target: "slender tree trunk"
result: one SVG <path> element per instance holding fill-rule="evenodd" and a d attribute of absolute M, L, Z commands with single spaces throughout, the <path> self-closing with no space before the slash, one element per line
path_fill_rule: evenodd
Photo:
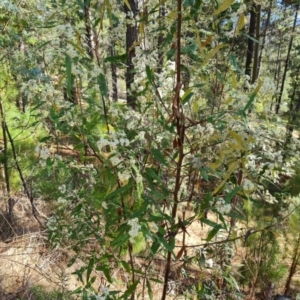
<path fill-rule="evenodd" d="M 248 43 L 246 59 L 246 63 L 245 74 L 251 77 L 251 66 L 253 57 L 254 49 L 254 42 L 252 38 L 256 38 L 255 37 L 256 31 L 255 33 L 256 23 L 256 4 L 252 3 L 250 12 L 250 16 L 249 35 L 251 38 L 249 38 L 248 39 Z"/>
<path fill-rule="evenodd" d="M 275 68 L 274 77 L 274 82 L 276 82 L 276 90 L 280 89 L 279 88 L 280 79 L 281 65 L 281 50 L 282 36 L 280 33 L 279 42 L 277 56 L 277 63 Z M 270 107 L 270 111 L 274 110 L 273 109 L 273 105 L 274 103 L 273 98 Z"/>
<path fill-rule="evenodd" d="M 259 76 L 261 67 L 261 63 L 266 40 L 267 32 L 270 22 L 271 13 L 272 9 L 273 0 L 270 0 L 270 4 L 268 10 L 267 18 L 266 21 L 265 28 L 261 45 L 261 48 L 258 60 L 257 77 Z"/>
<path fill-rule="evenodd" d="M 290 286 L 292 278 L 296 272 L 296 268 L 298 264 L 300 256 L 299 250 L 300 246 L 300 233 L 298 236 L 297 243 L 295 246 L 292 261 L 290 268 L 289 273 L 285 286 L 284 294 L 288 295 L 290 291 Z"/>
<path fill-rule="evenodd" d="M 280 92 L 276 102 L 276 106 L 275 113 L 277 114 L 279 113 L 282 97 L 283 92 L 284 88 L 285 81 L 288 69 L 289 62 L 290 58 L 290 54 L 292 47 L 294 35 L 296 25 L 298 14 L 298 8 L 295 13 L 294 22 L 292 32 L 290 39 L 287 56 L 286 58 L 284 71 L 282 80 Z"/>
<path fill-rule="evenodd" d="M 118 100 L 118 96 L 117 75 L 117 68 L 116 63 L 112 62 L 111 65 L 111 70 L 112 88 L 112 97 L 113 101 L 117 101 Z M 115 56 L 115 44 L 114 39 L 111 39 L 110 51 L 110 55 L 113 56 Z"/>
<path fill-rule="evenodd" d="M 165 5 L 163 1 L 161 0 L 159 0 L 160 5 L 159 10 L 159 16 L 160 28 L 163 28 L 164 24 L 165 12 Z M 159 55 L 158 65 L 157 68 L 157 72 L 160 73 L 162 72 L 163 64 L 163 56 L 164 54 L 162 50 L 160 50 Z M 158 41 L 158 48 L 160 49 L 162 44 L 163 44 L 164 39 L 164 35 L 162 32 L 159 34 Z"/>
<path fill-rule="evenodd" d="M 87 45 L 87 52 L 90 58 L 93 60 L 96 58 L 95 51 L 94 42 L 93 31 L 91 27 L 90 16 L 90 1 L 86 0 L 84 2 L 84 20 L 86 33 L 85 33 Z"/>
<path fill-rule="evenodd" d="M 126 63 L 127 66 L 125 78 L 126 82 L 127 104 L 133 108 L 137 107 L 136 106 L 136 98 L 133 91 L 131 89 L 135 74 L 134 73 L 134 68 L 133 59 L 135 56 L 135 44 L 138 39 L 138 32 L 136 24 L 134 19 L 138 14 L 138 4 L 136 0 L 128 0 L 129 6 L 130 4 L 130 8 L 124 3 L 124 8 L 126 15 L 126 20 L 131 21 L 129 25 L 127 22 L 126 29 L 126 52 L 127 56 Z"/>
<path fill-rule="evenodd" d="M 297 102 L 296 99 L 295 101 L 297 92 L 298 84 L 300 67 L 299 66 L 296 72 L 297 74 L 295 81 L 294 79 L 293 91 L 292 95 L 290 97 L 290 111 L 289 113 L 290 115 L 288 123 L 286 127 L 286 138 L 284 148 L 286 150 L 291 141 L 295 124 L 297 119 L 300 108 L 300 96 L 298 92 Z M 285 161 L 286 157 L 286 153 L 284 153 L 283 158 L 283 162 Z"/>
<path fill-rule="evenodd" d="M 258 77 L 259 55 L 259 42 L 255 43 L 254 58 L 252 74 L 252 81 L 251 79 L 252 84 L 256 81 Z M 256 7 L 256 22 L 255 37 L 258 42 L 260 38 L 260 31 L 261 13 L 261 5 L 257 4 Z"/>

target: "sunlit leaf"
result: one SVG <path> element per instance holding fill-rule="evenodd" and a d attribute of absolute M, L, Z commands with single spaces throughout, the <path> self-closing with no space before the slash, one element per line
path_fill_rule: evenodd
<path fill-rule="evenodd" d="M 212 15 L 213 16 L 217 15 L 218 14 L 219 14 L 227 9 L 233 4 L 235 0 L 225 0 L 219 7 Z"/>

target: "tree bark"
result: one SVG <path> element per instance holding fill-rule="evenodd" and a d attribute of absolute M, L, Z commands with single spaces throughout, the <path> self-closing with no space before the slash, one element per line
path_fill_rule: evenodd
<path fill-rule="evenodd" d="M 273 0 L 270 0 L 270 5 L 268 9 L 267 19 L 266 20 L 265 29 L 263 34 L 263 38 L 261 46 L 261 50 L 259 55 L 258 62 L 257 77 L 258 77 L 260 73 L 262 57 L 265 46 L 266 40 L 267 32 L 270 22 L 271 13 L 272 9 Z"/>
<path fill-rule="evenodd" d="M 94 43 L 93 32 L 90 23 L 90 2 L 89 2 L 86 0 L 84 2 L 84 19 L 86 34 L 85 33 L 87 45 L 87 52 L 90 58 L 93 60 L 96 58 Z"/>
<path fill-rule="evenodd" d="M 254 47 L 254 43 L 253 38 L 255 38 L 256 18 L 256 4 L 252 3 L 250 11 L 250 19 L 249 32 L 249 36 L 252 38 L 248 38 L 248 43 L 246 59 L 246 63 L 245 74 L 251 77 L 251 66 L 253 57 Z"/>
<path fill-rule="evenodd" d="M 127 65 L 125 78 L 126 82 L 127 104 L 134 109 L 136 108 L 136 101 L 135 92 L 131 90 L 132 84 L 134 81 L 134 68 L 133 59 L 135 56 L 135 44 L 138 39 L 138 32 L 136 24 L 134 19 L 138 14 L 138 4 L 136 0 L 128 0 L 129 6 L 130 4 L 130 8 L 124 3 L 124 8 L 126 15 L 126 20 L 128 21 L 130 20 L 134 23 L 126 24 L 126 55 L 127 53 L 126 65 Z"/>
<path fill-rule="evenodd" d="M 112 62 L 111 65 L 111 70 L 112 88 L 112 97 L 113 101 L 117 101 L 118 100 L 118 96 L 117 75 L 117 68 L 116 63 Z M 115 56 L 115 43 L 113 39 L 111 41 L 110 50 L 110 54 L 111 56 Z"/>
<path fill-rule="evenodd" d="M 293 275 L 296 273 L 296 268 L 298 264 L 300 256 L 299 250 L 300 244 L 300 235 L 298 235 L 297 243 L 296 244 L 294 250 L 292 261 L 292 263 L 290 267 L 289 273 L 285 286 L 284 294 L 288 295 L 290 291 L 290 286 Z"/>
<path fill-rule="evenodd" d="M 280 92 L 276 102 L 276 106 L 275 113 L 277 114 L 279 113 L 282 97 L 283 92 L 284 88 L 285 81 L 288 69 L 289 62 L 290 58 L 290 54 L 292 47 L 294 35 L 296 25 L 298 14 L 298 10 L 296 10 L 295 14 L 293 27 L 291 36 L 289 44 L 287 56 L 286 58 L 284 71 L 282 80 Z"/>
<path fill-rule="evenodd" d="M 252 74 L 252 78 L 251 82 L 252 84 L 257 80 L 258 76 L 259 57 L 259 43 L 255 43 L 254 58 Z M 257 4 L 256 7 L 256 29 L 255 27 L 256 32 L 255 37 L 258 42 L 260 38 L 260 30 L 261 12 L 261 5 Z"/>

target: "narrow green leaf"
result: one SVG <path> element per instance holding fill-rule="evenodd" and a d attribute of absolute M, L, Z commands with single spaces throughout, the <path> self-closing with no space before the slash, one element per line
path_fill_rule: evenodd
<path fill-rule="evenodd" d="M 45 46 L 51 42 L 52 41 L 48 41 L 46 42 L 45 42 L 38 46 L 35 50 L 36 51 L 37 51 Z"/>
<path fill-rule="evenodd" d="M 260 44 L 260 42 L 256 39 L 253 37 L 250 36 L 246 34 L 244 35 L 249 39 L 250 39 L 256 43 Z"/>
<path fill-rule="evenodd" d="M 154 256 L 157 252 L 160 247 L 160 243 L 157 241 L 156 241 L 152 244 L 151 249 L 152 250 L 150 250 L 152 255 Z"/>
<path fill-rule="evenodd" d="M 202 177 L 205 181 L 208 181 L 208 176 L 206 170 L 207 172 L 206 168 L 201 168 L 200 171 L 200 173 Z"/>
<path fill-rule="evenodd" d="M 151 286 L 151 285 L 148 279 L 146 280 L 146 284 L 148 291 L 148 293 L 150 300 L 153 300 L 153 292 Z"/>
<path fill-rule="evenodd" d="M 167 165 L 167 162 L 166 162 L 164 157 L 160 150 L 158 149 L 152 148 L 151 151 L 151 153 L 156 160 L 164 165 L 168 166 Z"/>
<path fill-rule="evenodd" d="M 226 195 L 225 199 L 224 199 L 226 203 L 229 203 L 230 201 L 242 188 L 243 187 L 239 186 L 237 187 L 232 191 L 228 194 Z"/>
<path fill-rule="evenodd" d="M 219 14 L 227 9 L 231 6 L 232 3 L 233 5 L 234 0 L 225 0 L 213 14 L 212 16 L 214 16 L 218 14 Z"/>
<path fill-rule="evenodd" d="M 220 229 L 222 229 L 222 226 L 220 225 L 218 225 L 212 229 L 208 234 L 206 240 L 208 242 L 217 234 Z"/>
<path fill-rule="evenodd" d="M 72 89 L 72 64 L 71 57 L 68 55 L 66 55 L 66 65 L 67 81 L 67 94 L 70 99 L 72 97 L 71 93 Z"/>
<path fill-rule="evenodd" d="M 48 175 L 49 177 L 52 173 L 52 166 L 53 164 L 50 157 L 49 156 L 46 160 L 46 166 Z"/>
<path fill-rule="evenodd" d="M 147 175 L 155 180 L 159 183 L 161 183 L 161 180 L 159 176 L 158 176 L 153 168 L 146 168 L 146 171 Z"/>
<path fill-rule="evenodd" d="M 90 277 L 90 276 L 93 270 L 95 262 L 95 258 L 93 256 L 89 261 L 87 268 L 86 281 L 88 284 Z"/>
<path fill-rule="evenodd" d="M 154 282 L 162 284 L 164 282 L 156 278 L 150 278 L 148 279 Z"/>
<path fill-rule="evenodd" d="M 126 291 L 124 293 L 121 298 L 122 300 L 122 298 L 125 299 L 129 299 L 129 295 L 130 297 L 134 292 L 135 291 L 137 286 L 139 282 L 139 281 L 136 282 L 130 285 Z"/>
<path fill-rule="evenodd" d="M 98 78 L 98 80 L 100 91 L 103 96 L 103 97 L 107 97 L 108 95 L 107 89 L 107 85 L 105 75 L 101 73 Z"/>
<path fill-rule="evenodd" d="M 237 60 L 235 56 L 231 54 L 229 54 L 229 59 L 231 64 L 237 71 L 242 72 L 242 71 L 238 65 Z"/>
<path fill-rule="evenodd" d="M 117 63 L 125 63 L 126 61 L 127 55 L 125 52 L 125 54 L 113 56 L 106 57 L 104 60 L 104 62 Z"/>
<path fill-rule="evenodd" d="M 76 0 L 78 4 L 81 8 L 82 9 L 84 9 L 84 5 L 82 1 L 83 0 Z"/>
<path fill-rule="evenodd" d="M 130 265 L 126 262 L 122 260 L 121 263 L 125 270 L 129 273 L 131 272 Z"/>
<path fill-rule="evenodd" d="M 152 82 L 153 81 L 153 77 L 152 72 L 149 66 L 147 64 L 146 69 L 146 74 L 149 81 Z"/>
<path fill-rule="evenodd" d="M 113 283 L 111 282 L 113 281 L 111 276 L 110 273 L 110 268 L 106 265 L 99 265 L 101 266 L 97 266 L 96 269 L 98 271 L 102 271 L 109 283 Z"/>
<path fill-rule="evenodd" d="M 191 99 L 194 94 L 192 91 L 192 88 L 189 88 L 184 94 L 182 97 L 182 104 L 185 104 Z"/>
<path fill-rule="evenodd" d="M 215 222 L 205 218 L 201 218 L 200 220 L 201 222 L 206 224 L 212 227 L 216 227 L 221 226 L 220 224 L 216 223 Z"/>

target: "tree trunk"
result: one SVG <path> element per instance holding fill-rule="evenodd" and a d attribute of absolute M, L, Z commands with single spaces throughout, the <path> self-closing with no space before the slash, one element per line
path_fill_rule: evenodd
<path fill-rule="evenodd" d="M 271 13 L 272 9 L 273 0 L 270 0 L 270 5 L 268 9 L 267 19 L 266 20 L 265 29 L 263 34 L 263 38 L 261 46 L 261 49 L 258 60 L 257 77 L 258 77 L 260 73 L 262 57 L 265 46 L 267 32 L 270 22 Z"/>
<path fill-rule="evenodd" d="M 251 82 L 252 84 L 256 81 L 258 76 L 259 56 L 259 43 L 255 43 L 254 58 L 252 74 L 252 78 Z M 260 30 L 261 12 L 261 5 L 257 4 L 256 7 L 256 33 L 255 37 L 258 42 L 260 38 Z"/>
<path fill-rule="evenodd" d="M 300 256 L 299 250 L 300 244 L 300 235 L 299 233 L 297 242 L 295 246 L 292 261 L 292 263 L 290 267 L 289 273 L 285 286 L 284 294 L 288 295 L 290 291 L 290 286 L 293 275 L 296 273 L 296 268 L 298 264 Z"/>
<path fill-rule="evenodd" d="M 289 44 L 287 56 L 286 58 L 284 71 L 282 80 L 280 92 L 276 102 L 276 107 L 275 111 L 277 115 L 279 113 L 282 97 L 283 92 L 284 88 L 285 81 L 288 69 L 289 62 L 290 58 L 290 54 L 293 42 L 294 34 L 297 20 L 298 14 L 298 10 L 296 10 L 295 14 L 293 27 Z"/>
<path fill-rule="evenodd" d="M 127 65 L 125 78 L 126 82 L 127 104 L 133 108 L 137 107 L 136 106 L 136 101 L 135 92 L 131 90 L 132 83 L 134 82 L 134 68 L 133 59 L 135 56 L 135 44 L 138 39 L 138 33 L 136 24 L 134 19 L 138 14 L 138 4 L 136 0 L 128 0 L 129 6 L 130 4 L 130 8 L 124 3 L 124 9 L 126 14 L 126 18 L 127 22 L 130 20 L 134 23 L 126 24 L 126 55 L 127 53 L 126 65 Z"/>
<path fill-rule="evenodd" d="M 112 97 L 113 101 L 117 101 L 118 99 L 118 94 L 117 77 L 117 68 L 116 63 L 112 62 L 111 65 L 111 70 L 112 88 Z M 115 56 L 115 44 L 114 39 L 111 39 L 110 51 L 110 55 L 113 56 Z"/>
<path fill-rule="evenodd" d="M 90 23 L 90 1 L 86 0 L 84 2 L 84 20 L 86 33 L 85 33 L 87 45 L 87 52 L 90 58 L 93 60 L 96 58 L 95 51 L 94 43 L 93 32 Z"/>
<path fill-rule="evenodd" d="M 248 43 L 246 59 L 246 63 L 245 74 L 251 77 L 251 66 L 253 57 L 254 47 L 254 42 L 252 38 L 255 38 L 255 34 L 256 34 L 255 30 L 256 26 L 256 4 L 253 3 L 251 6 L 250 15 L 249 35 L 251 38 L 249 38 L 248 39 Z"/>
<path fill-rule="evenodd" d="M 165 5 L 163 1 L 161 0 L 160 0 L 159 15 L 160 28 L 163 28 L 164 24 L 165 12 Z M 158 73 L 160 73 L 162 72 L 163 64 L 163 56 L 164 54 L 162 50 L 160 50 L 159 55 L 157 70 Z M 163 33 L 160 33 L 158 39 L 158 48 L 159 50 L 162 45 L 164 40 L 164 36 Z"/>

